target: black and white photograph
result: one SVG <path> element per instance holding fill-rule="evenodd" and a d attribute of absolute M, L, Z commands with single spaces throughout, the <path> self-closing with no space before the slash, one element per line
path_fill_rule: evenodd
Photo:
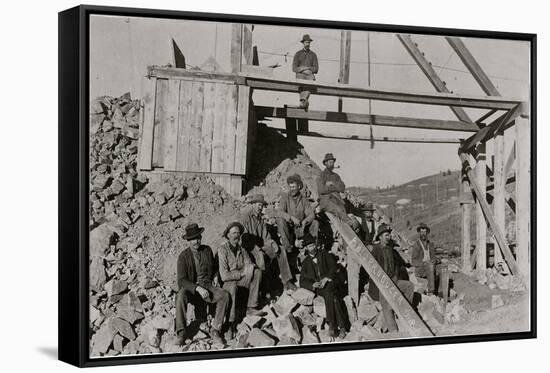
<path fill-rule="evenodd" d="M 89 172 L 88 345 L 90 359 L 307 346 L 365 344 L 380 342 L 532 332 L 533 205 L 532 194 L 532 43 L 527 40 L 425 33 L 327 27 L 310 22 L 300 25 L 90 14 L 88 22 Z"/>

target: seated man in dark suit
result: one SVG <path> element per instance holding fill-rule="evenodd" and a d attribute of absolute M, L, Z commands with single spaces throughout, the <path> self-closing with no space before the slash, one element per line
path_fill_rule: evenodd
<path fill-rule="evenodd" d="M 215 343 L 223 343 L 221 332 L 222 327 L 229 303 L 230 297 L 228 292 L 218 287 L 213 286 L 213 280 L 216 272 L 214 259 L 212 249 L 208 246 L 201 244 L 202 234 L 205 228 L 199 227 L 196 223 L 192 223 L 185 228 L 186 234 L 182 237 L 189 242 L 190 246 L 179 254 L 177 265 L 177 281 L 179 290 L 176 297 L 176 329 L 179 345 L 184 344 L 186 339 L 192 336 L 186 335 L 186 312 L 188 302 L 198 306 L 204 302 L 216 304 L 216 310 L 210 334 Z"/>
<path fill-rule="evenodd" d="M 333 256 L 325 250 L 319 250 L 314 238 L 310 234 L 306 234 L 303 239 L 303 244 L 308 254 L 303 261 L 301 270 L 300 281 L 300 286 L 314 292 L 325 300 L 326 314 L 327 323 L 328 323 L 331 337 L 337 337 L 341 338 L 345 337 L 348 322 L 341 299 L 336 295 L 337 265 Z"/>
<path fill-rule="evenodd" d="M 376 238 L 379 242 L 375 244 L 373 249 L 372 254 L 384 271 L 401 291 L 407 300 L 411 303 L 413 299 L 414 287 L 413 283 L 408 280 L 408 275 L 405 262 L 399 253 L 394 249 L 395 243 L 391 238 L 390 234 L 392 230 L 387 224 L 383 223 L 379 226 Z M 380 301 L 384 318 L 384 328 L 389 332 L 397 331 L 397 326 L 394 313 L 391 307 L 385 298 L 380 293 L 378 287 L 373 283 L 369 283 L 369 296 L 376 301 Z"/>

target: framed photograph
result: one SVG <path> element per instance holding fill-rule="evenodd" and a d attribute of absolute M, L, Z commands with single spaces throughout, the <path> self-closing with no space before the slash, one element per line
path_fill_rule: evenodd
<path fill-rule="evenodd" d="M 59 12 L 59 359 L 80 367 L 468 342 L 536 337 L 536 78 L 536 35 L 531 34 L 198 13 L 142 9 L 82 6 Z"/>

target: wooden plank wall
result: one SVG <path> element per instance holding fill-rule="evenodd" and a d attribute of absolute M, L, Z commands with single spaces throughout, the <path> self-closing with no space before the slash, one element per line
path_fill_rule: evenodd
<path fill-rule="evenodd" d="M 249 166 L 254 132 L 252 127 L 254 123 L 251 113 L 251 89 L 246 86 L 204 79 L 169 79 L 151 78 L 149 99 L 145 98 L 144 122 L 140 146 L 140 170 L 162 169 L 166 171 L 193 172 L 234 175 L 240 176 L 223 178 L 216 176 L 228 191 L 242 191 L 242 182 Z"/>

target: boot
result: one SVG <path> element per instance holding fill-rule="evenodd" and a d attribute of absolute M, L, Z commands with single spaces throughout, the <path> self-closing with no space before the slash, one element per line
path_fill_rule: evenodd
<path fill-rule="evenodd" d="M 212 339 L 215 344 L 225 344 L 225 343 L 222 336 L 221 335 L 220 331 L 216 330 L 217 329 L 212 329 L 210 333 L 210 335 Z"/>

